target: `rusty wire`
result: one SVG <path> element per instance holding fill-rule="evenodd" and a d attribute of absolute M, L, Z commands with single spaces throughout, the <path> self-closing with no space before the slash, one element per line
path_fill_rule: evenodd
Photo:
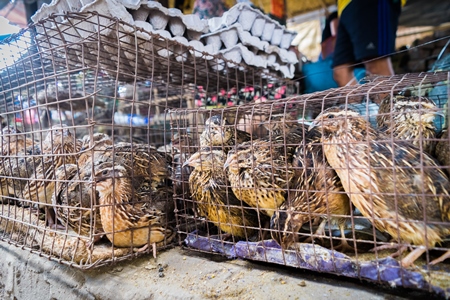
<path fill-rule="evenodd" d="M 372 102 L 378 103 L 387 96 L 418 94 L 419 104 L 437 86 L 448 86 L 450 73 L 442 72 L 368 77 L 363 84 L 274 100 L 245 101 L 239 106 L 213 108 L 197 107 L 195 100 L 202 88 L 206 98 L 217 95 L 222 91 L 251 87 L 263 96 L 270 92 L 269 84 L 275 83 L 292 93 L 292 83 L 282 80 L 275 74 L 229 61 L 220 56 L 213 56 L 137 28 L 120 21 L 92 12 L 53 15 L 27 29 L 31 36 L 14 37 L 4 44 L 19 51 L 2 71 L 0 94 L 0 111 L 5 123 L 22 131 L 9 136 L 24 136 L 42 149 L 50 126 L 65 124 L 73 133 L 72 141 L 86 136 L 84 147 L 68 153 L 28 153 L 30 169 L 36 170 L 40 160 L 50 159 L 49 168 L 56 168 L 56 162 L 78 158 L 63 171 L 78 174 L 70 179 L 52 177 L 39 179 L 40 183 L 55 183 L 55 187 L 45 192 L 43 197 L 54 196 L 59 185 L 74 184 L 85 187 L 85 191 L 76 191 L 86 204 L 52 202 L 26 198 L 27 184 L 39 174 L 10 174 L 15 160 L 24 159 L 23 153 L 9 153 L 20 144 L 2 141 L 1 168 L 10 171 L 0 175 L 0 179 L 12 183 L 14 194 L 3 195 L 0 220 L 0 239 L 62 263 L 85 269 L 137 256 L 134 247 L 111 247 L 111 242 L 104 238 L 100 244 L 94 241 L 104 234 L 95 230 L 98 220 L 97 212 L 107 207 L 118 207 L 113 203 L 100 203 L 94 193 L 99 175 L 95 160 L 86 166 L 80 163 L 81 155 L 104 155 L 105 149 L 97 149 L 93 137 L 98 133 L 107 133 L 115 146 L 110 146 L 113 167 L 122 163 L 120 155 L 131 155 L 131 169 L 126 177 L 138 182 L 138 170 L 156 171 L 156 167 L 141 157 L 156 155 L 153 146 L 170 158 L 166 166 L 166 177 L 155 190 L 170 189 L 159 197 L 127 203 L 135 208 L 154 204 L 159 198 L 165 218 L 163 227 L 171 227 L 179 233 L 178 242 L 194 250 L 275 263 L 375 281 L 411 285 L 410 270 L 405 268 L 390 282 L 378 266 L 389 262 L 397 271 L 401 266 L 388 259 L 389 250 L 368 252 L 372 247 L 395 244 L 410 246 L 401 239 L 380 231 L 373 223 L 389 221 L 399 232 L 405 223 L 394 210 L 394 218 L 363 215 L 352 207 L 348 213 L 336 213 L 327 201 L 334 195 L 368 195 L 368 205 L 374 208 L 372 197 L 392 198 L 396 208 L 410 193 L 396 185 L 398 173 L 409 168 L 420 169 L 417 181 L 421 182 L 429 170 L 448 172 L 449 165 L 426 165 L 428 155 L 423 152 L 423 142 L 449 141 L 448 135 L 427 138 L 420 132 L 417 160 L 408 162 L 413 165 L 396 168 L 394 155 L 390 158 L 393 163 L 390 169 L 385 166 L 371 166 L 365 171 L 384 170 L 394 183 L 393 192 L 365 191 L 342 191 L 324 192 L 331 184 L 324 183 L 323 188 L 299 186 L 290 178 L 306 181 L 309 173 L 330 171 L 331 167 L 293 166 L 289 152 L 302 144 L 314 119 L 328 108 L 341 104 L 351 109 L 357 109 L 376 128 L 377 109 Z M 263 212 L 262 202 L 257 202 L 253 208 L 242 200 L 231 202 L 236 193 L 227 180 L 210 186 L 225 192 L 222 203 L 212 203 L 207 214 L 199 208 L 199 202 L 189 188 L 191 169 L 185 163 L 199 150 L 201 137 L 207 130 L 205 121 L 215 115 L 228 121 L 217 127 L 236 137 L 241 134 L 249 141 L 241 147 L 232 142 L 226 145 L 223 134 L 214 149 L 227 152 L 248 151 L 251 160 L 267 147 L 263 169 L 268 175 L 252 178 L 267 181 L 260 191 L 278 193 L 287 197 L 303 193 L 308 199 L 325 193 L 325 208 L 319 212 L 307 201 L 303 210 L 296 212 L 306 220 L 296 232 L 283 231 L 294 236 L 294 247 L 283 248 L 270 238 L 282 233 L 280 228 L 271 227 L 268 212 L 292 214 L 292 208 L 284 208 L 282 204 Z M 48 226 L 48 216 L 43 214 L 45 208 L 87 216 L 88 232 L 83 235 L 76 226 L 59 229 Z M 431 259 L 450 249 L 445 237 L 441 244 L 425 247 L 426 255 L 418 261 L 427 267 L 425 271 L 430 278 L 449 275 L 443 269 L 448 262 L 430 266 Z M 285 125 L 293 119 L 300 125 L 298 140 L 292 139 L 291 132 L 271 133 L 272 128 Z M 353 249 L 343 254 L 337 250 L 343 239 L 334 219 L 343 219 L 345 223 L 345 238 Z M 426 213 L 408 223 L 449 227 L 448 219 L 428 221 Z M 403 145 L 392 133 L 380 137 L 376 142 L 392 147 Z M 255 219 L 245 224 L 230 224 L 229 218 L 232 214 L 239 219 L 253 213 Z M 441 110 L 448 99 L 448 95 L 440 94 L 432 98 Z M 433 195 L 422 190 L 417 193 L 423 208 Z M 222 229 L 230 225 L 242 230 L 241 236 L 229 235 Z M 175 239 L 164 238 L 158 247 L 169 247 Z M 212 163 L 212 172 L 224 172 L 223 166 Z M 318 224 L 325 218 L 323 234 L 316 234 Z M 443 126 L 444 118 L 438 116 L 434 122 L 439 129 Z M 362 144 L 371 145 L 368 133 L 364 131 Z M 347 163 L 342 168 L 349 174 L 357 171 Z M 36 122 L 25 121 L 32 110 L 36 117 Z M 314 158 L 321 163 L 327 161 L 327 155 L 323 154 Z M 419 288 L 433 290 L 434 286 L 427 281 Z M 315 140 L 311 145 L 321 150 L 324 143 Z M 249 170 L 260 168 L 254 160 L 249 165 Z M 220 213 L 227 216 L 215 221 L 212 215 Z M 391 123 L 398 114 L 385 113 Z M 131 193 L 139 192 L 142 186 L 131 186 Z M 244 182 L 238 180 L 233 184 L 236 191 Z M 69 191 L 64 189 L 59 195 L 69 197 Z M 303 153 L 297 157 L 306 161 L 309 157 Z M 124 151 L 123 142 L 133 143 Z M 448 202 L 448 189 L 442 199 Z M 112 184 L 113 193 L 121 188 Z M 343 142 L 349 148 L 353 143 Z M 413 245 L 414 250 L 423 245 Z M 304 242 L 309 238 L 315 243 Z"/>
<path fill-rule="evenodd" d="M 247 165 L 245 159 L 239 162 L 241 181 L 236 185 L 228 181 L 226 185 L 217 185 L 216 187 L 238 196 L 239 190 L 252 190 L 257 198 L 257 189 L 269 192 L 284 191 L 287 196 L 300 192 L 312 198 L 315 194 L 328 192 L 311 186 L 296 186 L 292 181 L 284 189 L 272 187 L 279 169 L 275 161 L 282 155 L 286 155 L 289 133 L 281 133 L 282 139 L 278 140 L 265 127 L 274 127 L 287 121 L 271 119 L 277 115 L 292 116 L 304 130 L 304 136 L 298 138 L 296 146 L 301 146 L 311 124 L 317 116 L 329 108 L 341 105 L 356 110 L 368 120 L 375 130 L 382 131 L 377 125 L 377 116 L 387 116 L 391 122 L 406 112 L 378 113 L 378 108 L 372 104 L 388 98 L 417 96 L 417 113 L 424 114 L 426 98 L 431 98 L 436 105 L 436 112 L 441 112 L 434 117 L 435 136 L 427 137 L 423 131 L 418 132 L 418 146 L 404 146 L 414 141 L 404 141 L 392 134 L 381 135 L 374 141 L 388 147 L 415 147 L 418 156 L 402 163 L 398 154 L 387 155 L 393 165 L 374 165 L 364 169 L 369 172 L 380 171 L 386 175 L 386 185 L 393 185 L 392 192 L 381 192 L 368 187 L 366 191 L 350 191 L 332 192 L 326 196 L 331 198 L 333 194 L 356 195 L 393 199 L 393 217 L 374 215 L 370 216 L 364 215 L 353 207 L 347 214 L 337 214 L 332 212 L 331 204 L 327 204 L 325 209 L 318 213 L 309 202 L 304 210 L 292 215 L 292 208 L 279 207 L 276 211 L 286 213 L 293 219 L 294 215 L 306 217 L 302 227 L 295 232 L 290 231 L 300 243 L 286 248 L 269 240 L 282 231 L 269 225 L 259 204 L 249 206 L 243 201 L 241 211 L 253 210 L 258 216 L 257 225 L 233 224 L 247 230 L 256 230 L 257 234 L 243 237 L 227 236 L 226 226 L 231 224 L 224 216 L 221 221 L 215 221 L 214 212 L 232 215 L 235 207 L 232 203 L 212 202 L 210 212 L 196 208 L 203 199 L 193 194 L 179 193 L 174 195 L 178 230 L 188 249 L 275 263 L 381 282 L 386 282 L 386 273 L 403 267 L 390 261 L 393 270 L 376 267 L 387 262 L 389 257 L 395 250 L 377 250 L 370 252 L 372 248 L 383 246 L 405 246 L 415 250 L 425 246 L 424 255 L 414 264 L 423 268 L 429 278 L 449 278 L 446 269 L 448 260 L 431 267 L 430 262 L 449 250 L 448 233 L 441 233 L 441 242 L 433 245 L 411 244 L 396 236 L 392 236 L 375 226 L 373 222 L 389 222 L 399 232 L 408 224 L 422 226 L 449 228 L 450 224 L 448 218 L 449 193 L 448 176 L 440 171 L 448 172 L 449 166 L 443 163 L 434 164 L 434 153 L 426 154 L 423 145 L 429 143 L 449 143 L 448 134 L 438 135 L 444 124 L 445 105 L 448 99 L 447 94 L 435 94 L 433 88 L 445 87 L 448 92 L 449 72 L 405 74 L 404 75 L 368 77 L 364 84 L 291 97 L 279 100 L 245 104 L 238 107 L 213 109 L 173 109 L 169 110 L 172 136 L 189 131 L 193 140 L 189 146 L 182 148 L 188 158 L 201 152 L 201 135 L 208 131 L 205 121 L 215 115 L 228 121 L 219 126 L 224 132 L 231 129 L 235 137 L 240 129 L 249 132 L 249 161 L 261 151 L 259 144 L 250 144 L 262 139 L 269 139 L 271 150 L 266 156 L 265 167 L 257 166 L 255 162 Z M 419 187 L 415 193 L 419 207 L 425 207 L 437 197 L 441 197 L 442 204 L 434 207 L 436 215 L 443 214 L 441 219 L 433 217 L 424 208 L 411 220 L 406 220 L 396 210 L 411 196 L 412 190 L 397 181 L 400 173 L 416 168 L 418 182 L 424 181 L 429 174 L 442 174 L 446 188 L 433 192 Z M 408 286 L 435 292 L 444 286 L 428 282 L 420 286 L 410 282 L 409 266 L 392 278 Z M 343 254 L 336 250 L 342 241 L 338 227 L 330 221 L 334 218 L 345 218 L 346 239 L 353 249 Z M 216 148 L 231 152 L 245 149 L 233 141 L 230 147 L 223 139 Z M 302 174 L 307 169 L 313 172 L 320 172 L 312 166 L 297 167 L 286 164 L 285 168 Z M 250 169 L 265 168 L 272 175 L 263 178 L 251 174 Z M 360 143 L 371 145 L 372 141 L 365 131 L 361 133 L 365 142 L 342 142 L 345 147 Z M 173 180 L 180 184 L 202 180 L 191 175 Z M 325 231 L 321 234 L 315 234 L 320 218 L 325 218 Z M 351 173 L 360 171 L 365 167 L 355 168 L 348 163 L 341 168 Z M 249 183 L 249 179 L 263 182 L 266 186 L 257 188 Z M 206 168 L 209 163 L 205 155 L 199 168 Z M 360 159 L 369 160 L 369 153 L 360 152 Z M 422 233 L 426 242 L 431 238 L 429 230 Z M 211 173 L 220 172 L 221 166 L 212 167 Z M 320 161 L 327 161 L 327 157 L 323 155 L 315 158 Z M 369 200 L 368 204 L 373 211 L 374 201 Z M 314 239 L 315 248 L 307 239 Z M 314 143 L 322 149 L 321 141 Z M 352 266 L 353 272 L 345 267 Z M 370 278 L 366 272 L 373 272 Z M 175 162 L 174 168 L 181 165 Z"/>
<path fill-rule="evenodd" d="M 252 86 L 264 95 L 268 82 L 284 83 L 278 75 L 229 61 L 221 56 L 202 53 L 195 49 L 96 12 L 54 14 L 34 24 L 0 44 L 2 57 L 0 103 L 1 129 L 10 128 L 9 133 L 2 132 L 0 160 L 2 197 L 0 215 L 0 239 L 61 263 L 83 269 L 104 265 L 152 252 L 151 245 L 141 252 L 135 252 L 141 247 L 110 245 L 131 230 L 113 227 L 120 224 L 120 219 L 112 218 L 112 232 L 102 228 L 100 211 L 110 208 L 113 212 L 124 207 L 131 214 L 154 213 L 153 207 L 162 213 L 157 218 L 161 227 L 173 233 L 165 235 L 157 244 L 158 249 L 169 247 L 178 240 L 173 237 L 178 226 L 174 214 L 171 177 L 173 149 L 171 143 L 169 109 L 193 109 L 200 86 L 209 99 L 222 89 L 226 91 Z M 124 179 L 131 179 L 130 200 L 123 204 L 100 202 L 98 188 L 102 176 L 98 172 L 112 167 L 117 172 L 125 165 Z M 71 150 L 57 146 L 58 131 L 71 133 L 61 140 L 75 144 Z M 117 179 L 111 185 L 113 194 L 122 191 Z M 110 136 L 110 141 L 96 143 L 100 133 Z M 58 227 L 49 223 L 54 211 Z M 106 158 L 113 166 L 101 163 Z M 160 170 L 156 162 L 165 166 Z M 154 238 L 149 234 L 147 243 Z M 129 242 L 134 245 L 135 235 Z M 148 172 L 149 176 L 138 172 Z"/>

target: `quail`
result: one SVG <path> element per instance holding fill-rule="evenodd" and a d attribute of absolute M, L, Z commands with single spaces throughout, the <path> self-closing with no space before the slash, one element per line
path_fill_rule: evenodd
<path fill-rule="evenodd" d="M 199 215 L 205 217 L 222 231 L 238 238 L 248 238 L 254 235 L 258 226 L 258 218 L 255 212 L 242 202 L 236 198 L 230 188 L 226 173 L 223 167 L 226 159 L 226 155 L 221 148 L 204 147 L 192 155 L 184 164 L 194 168 L 189 177 L 189 183 L 192 197 L 195 203 Z"/>
<path fill-rule="evenodd" d="M 206 120 L 205 124 L 205 128 L 200 137 L 200 147 L 215 146 L 221 146 L 226 153 L 231 149 L 232 149 L 234 145 L 249 141 L 251 140 L 251 135 L 244 131 L 238 129 L 228 123 L 227 119 L 219 115 L 215 115 Z"/>
<path fill-rule="evenodd" d="M 424 151 L 432 156 L 435 146 L 436 130 L 434 122 L 437 115 L 442 113 L 436 105 L 430 98 L 414 96 L 407 97 L 400 95 L 393 96 L 395 97 L 388 96 L 383 99 L 380 105 L 377 120 L 378 128 L 390 137 L 392 133 L 393 138 L 409 141 L 419 148 L 421 143 Z"/>
<path fill-rule="evenodd" d="M 228 176 L 233 192 L 238 199 L 257 209 L 264 214 L 271 217 L 277 208 L 284 202 L 289 186 L 294 174 L 289 157 L 286 156 L 285 145 L 274 143 L 264 140 L 256 140 L 238 145 L 235 149 L 229 151 L 224 167 L 227 171 Z"/>
<path fill-rule="evenodd" d="M 56 225 L 54 217 L 54 211 L 47 204 L 52 204 L 52 196 L 55 190 L 55 173 L 56 169 L 65 164 L 75 164 L 79 153 L 81 149 L 81 142 L 75 138 L 70 129 L 66 126 L 55 125 L 51 128 L 42 144 L 42 161 L 30 178 L 28 183 L 24 188 L 23 197 L 34 202 L 39 204 L 40 207 L 44 206 L 47 221 L 50 226 Z"/>
<path fill-rule="evenodd" d="M 293 166 L 295 173 L 293 180 L 295 186 L 289 192 L 287 199 L 273 215 L 271 221 L 272 237 L 284 248 L 288 248 L 295 242 L 297 242 L 297 233 L 303 224 L 320 216 L 325 219 L 321 224 L 315 234 L 324 234 L 324 227 L 326 224 L 326 220 L 330 215 L 331 223 L 336 223 L 340 228 L 342 240 L 341 244 L 334 249 L 348 250 L 352 249 L 347 243 L 344 232 L 346 219 L 345 216 L 350 214 L 350 201 L 343 188 L 340 180 L 336 173 L 326 161 L 320 141 L 322 135 L 317 129 L 313 129 L 307 133 L 305 138 L 297 148 L 294 157 Z"/>
<path fill-rule="evenodd" d="M 137 251 L 144 251 L 149 245 L 153 245 L 153 254 L 156 258 L 156 244 L 173 237 L 174 233 L 172 229 L 163 227 L 160 220 L 163 213 L 157 209 L 135 205 L 139 202 L 138 195 L 133 191 L 131 179 L 126 167 L 108 162 L 100 165 L 93 178 L 95 187 L 99 194 L 100 213 L 102 226 L 107 237 L 115 247 L 142 247 Z"/>
<path fill-rule="evenodd" d="M 310 128 L 316 127 L 322 134 L 323 149 L 328 162 L 338 175 L 346 192 L 354 205 L 379 231 L 388 233 L 396 240 L 400 242 L 399 249 L 394 255 L 400 254 L 411 244 L 418 246 L 400 261 L 403 267 L 409 266 L 429 248 L 441 243 L 444 237 L 450 233 L 450 226 L 441 223 L 449 221 L 450 215 L 449 181 L 447 177 L 437 165 L 434 159 L 425 153 L 420 153 L 420 149 L 406 141 L 387 141 L 387 137 L 382 133 L 372 128 L 368 122 L 355 111 L 341 106 L 329 108 L 321 113 L 314 121 Z M 450 257 L 450 250 L 430 263 L 434 264 Z"/>

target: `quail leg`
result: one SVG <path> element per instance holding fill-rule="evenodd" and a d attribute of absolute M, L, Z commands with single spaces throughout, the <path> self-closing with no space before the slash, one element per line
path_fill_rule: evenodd
<path fill-rule="evenodd" d="M 406 268 L 407 267 L 411 266 L 426 250 L 426 248 L 422 246 L 423 247 L 419 247 L 410 252 L 406 257 L 402 259 L 400 263 L 402 267 Z M 406 246 L 402 246 L 405 247 L 406 249 Z"/>
<path fill-rule="evenodd" d="M 424 247 L 418 247 L 410 252 L 407 256 L 402 259 L 400 263 L 402 267 L 408 267 L 412 265 L 426 250 L 426 248 Z M 392 244 L 388 245 L 385 245 L 377 247 L 374 248 L 370 250 L 372 252 L 389 249 L 398 249 L 397 251 L 390 255 L 390 256 L 394 258 L 399 256 L 406 250 L 411 247 L 406 245 Z"/>
<path fill-rule="evenodd" d="M 341 225 L 339 225 L 341 233 L 341 244 L 334 248 L 334 250 L 337 250 L 343 252 L 354 252 L 354 248 L 349 245 L 345 236 L 345 225 L 343 224 Z"/>
<path fill-rule="evenodd" d="M 438 263 L 442 262 L 447 259 L 450 258 L 450 250 L 448 251 L 438 258 L 430 262 L 430 265 L 434 265 Z"/>
<path fill-rule="evenodd" d="M 145 244 L 145 245 L 139 248 L 134 248 L 134 251 L 137 252 L 142 252 L 149 248 L 149 244 Z"/>
<path fill-rule="evenodd" d="M 156 247 L 156 243 L 153 243 L 151 244 L 152 248 L 152 253 L 154 258 L 156 259 L 157 251 Z M 147 244 L 143 246 L 140 248 L 134 250 L 137 252 L 142 252 L 148 249 L 149 248 L 149 244 Z"/>
<path fill-rule="evenodd" d="M 379 246 L 374 248 L 368 251 L 372 252 L 376 252 L 384 250 L 396 249 L 398 250 L 390 255 L 390 256 L 394 258 L 400 256 L 407 248 L 408 250 L 408 246 L 404 245 L 400 245 L 395 243 L 390 243 L 392 244 Z"/>
<path fill-rule="evenodd" d="M 325 219 L 323 219 L 319 226 L 312 236 L 311 236 L 304 240 L 304 243 L 309 243 L 313 241 L 313 236 L 317 236 L 318 239 L 322 242 L 323 242 L 323 237 L 321 237 L 325 235 L 325 228 L 327 220 Z"/>
<path fill-rule="evenodd" d="M 232 235 L 233 234 L 227 233 L 226 234 L 222 234 L 221 236 L 223 241 L 229 241 L 231 239 Z"/>
<path fill-rule="evenodd" d="M 261 235 L 261 240 L 265 240 L 269 235 L 268 231 L 264 230 L 262 230 Z M 270 228 L 270 220 L 264 220 L 263 223 L 263 228 Z"/>

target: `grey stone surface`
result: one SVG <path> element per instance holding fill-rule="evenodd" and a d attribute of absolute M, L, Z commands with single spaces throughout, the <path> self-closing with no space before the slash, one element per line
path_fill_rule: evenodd
<path fill-rule="evenodd" d="M 302 270 L 240 260 L 225 260 L 221 257 L 198 253 L 176 248 L 160 252 L 156 262 L 150 255 L 108 266 L 86 271 L 70 268 L 5 243 L 0 243 L 0 299 L 62 299 L 66 300 L 79 299 L 252 299 L 366 299 L 411 299 L 415 294 L 402 292 L 404 297 L 395 296 L 402 290 L 385 290 L 373 284 L 349 281 L 344 277 L 334 277 Z M 159 276 L 159 263 L 164 267 L 164 277 Z"/>

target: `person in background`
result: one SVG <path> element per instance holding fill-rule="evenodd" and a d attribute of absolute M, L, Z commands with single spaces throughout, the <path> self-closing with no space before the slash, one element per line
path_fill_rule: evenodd
<path fill-rule="evenodd" d="M 337 0 L 339 22 L 337 36 L 333 60 L 333 77 L 340 87 L 349 84 L 356 84 L 353 72 L 353 65 L 359 62 L 363 62 L 368 73 L 382 75 L 393 75 L 394 73 L 390 58 L 388 55 L 394 52 L 397 27 L 402 5 L 407 1 L 405 0 Z"/>
<path fill-rule="evenodd" d="M 193 14 L 197 15 L 202 19 L 209 19 L 215 17 L 221 17 L 225 11 L 229 10 L 228 9 L 223 0 L 195 0 L 193 8 Z"/>
<path fill-rule="evenodd" d="M 339 22 L 337 11 L 333 11 L 335 12 L 330 13 L 326 19 L 324 28 L 322 32 L 321 51 L 320 59 L 325 60 L 329 55 L 333 54 L 335 46 L 338 26 Z"/>

